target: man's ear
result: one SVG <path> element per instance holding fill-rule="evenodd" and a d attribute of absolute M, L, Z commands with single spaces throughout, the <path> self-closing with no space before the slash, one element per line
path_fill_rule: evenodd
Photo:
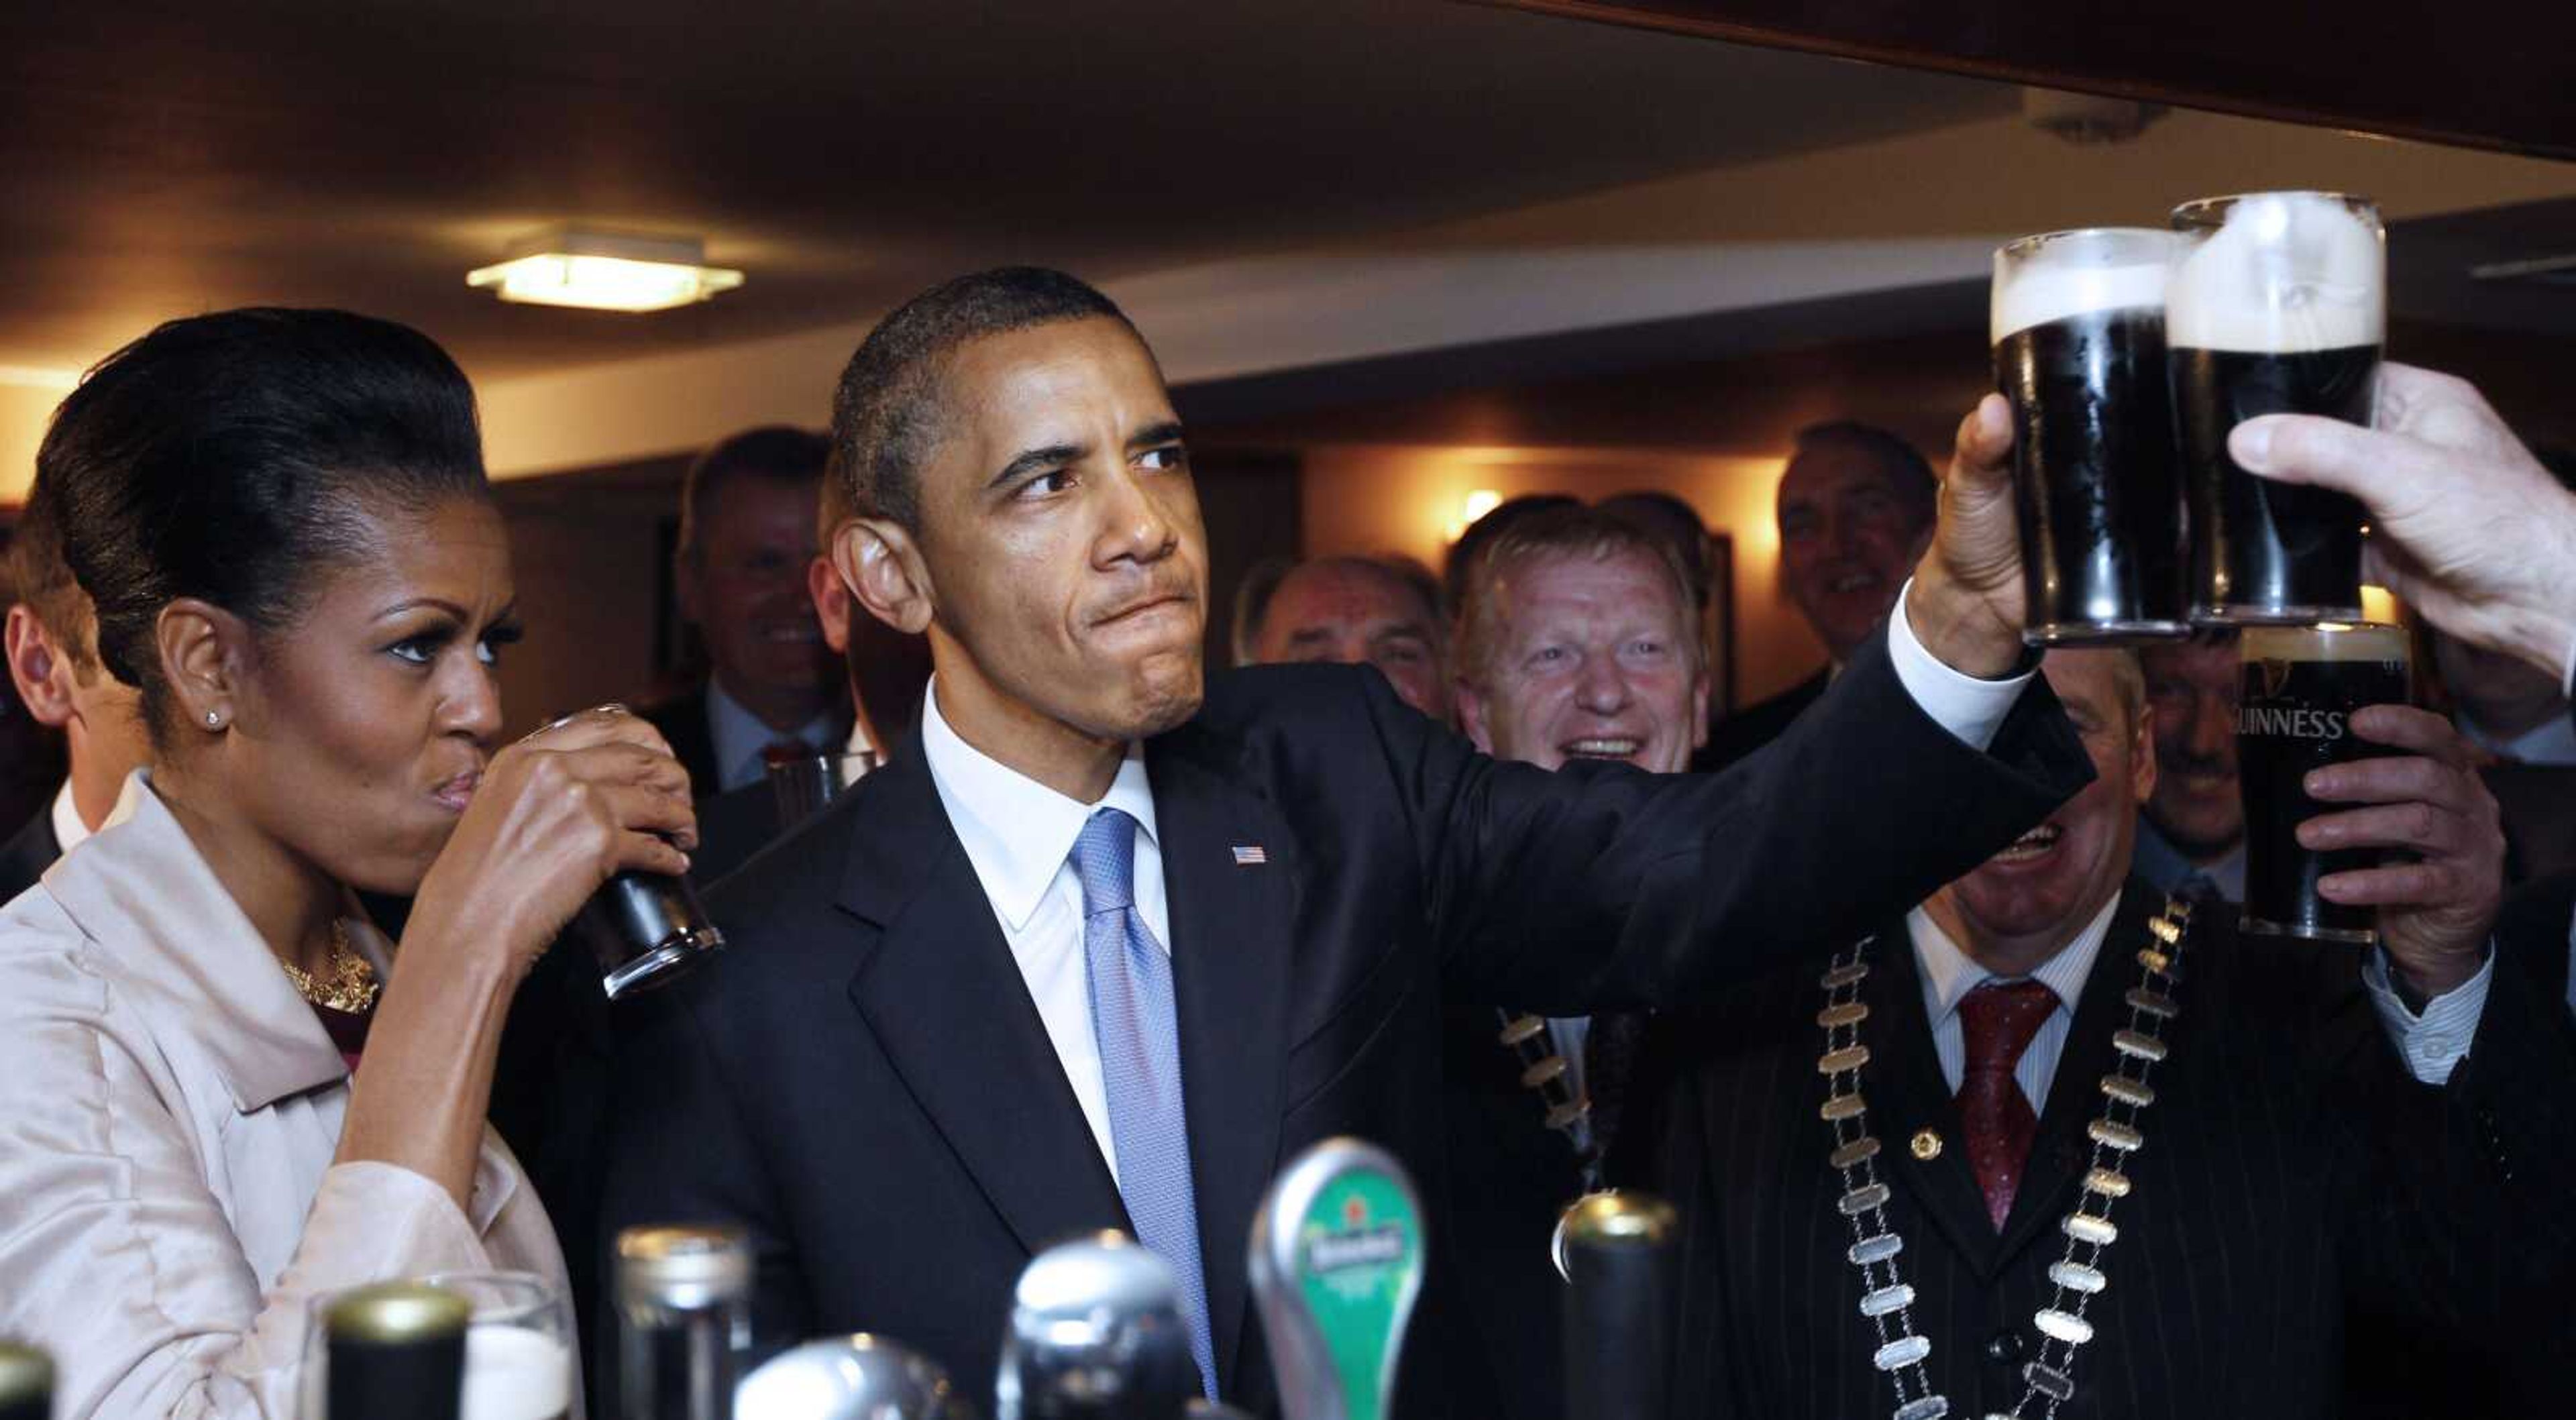
<path fill-rule="evenodd" d="M 32 719 L 58 729 L 68 724 L 76 712 L 71 695 L 71 668 L 67 658 L 60 654 L 30 606 L 21 602 L 8 608 L 5 624 L 5 646 L 10 675 Z"/>
<path fill-rule="evenodd" d="M 847 587 L 842 583 L 830 555 L 819 555 L 810 560 L 807 571 L 808 589 L 825 642 L 836 655 L 847 655 L 852 600 Z"/>
<path fill-rule="evenodd" d="M 906 529 L 888 520 L 859 517 L 843 524 L 833 538 L 831 557 L 834 571 L 860 606 L 891 627 L 916 635 L 928 629 L 936 609 L 935 592 L 919 549 Z"/>
<path fill-rule="evenodd" d="M 1483 696 L 1472 684 L 1462 679 L 1454 682 L 1454 703 L 1462 730 L 1480 752 L 1490 756 L 1495 753 L 1489 729 L 1488 706 Z"/>
<path fill-rule="evenodd" d="M 2130 769 L 2133 797 L 2138 805 L 2143 806 L 2152 799 L 2158 779 L 2159 767 L 2155 752 L 2155 727 L 2153 706 L 2142 702 L 2137 709 L 2130 747 Z"/>
<path fill-rule="evenodd" d="M 163 609 L 156 622 L 156 648 L 174 705 L 184 725 L 204 731 L 228 729 L 244 705 L 252 649 L 249 627 L 232 613 L 195 598 L 178 598 Z"/>

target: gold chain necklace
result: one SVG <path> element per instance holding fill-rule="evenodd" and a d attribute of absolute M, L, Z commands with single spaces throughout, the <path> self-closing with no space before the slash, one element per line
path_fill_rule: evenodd
<path fill-rule="evenodd" d="M 344 923 L 335 919 L 327 983 L 281 957 L 278 962 L 300 995 L 313 1005 L 349 1014 L 363 1014 L 373 1008 L 381 988 L 371 964 L 351 946 Z"/>

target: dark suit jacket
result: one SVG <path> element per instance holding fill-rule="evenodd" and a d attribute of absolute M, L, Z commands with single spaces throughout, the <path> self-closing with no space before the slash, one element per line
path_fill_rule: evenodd
<path fill-rule="evenodd" d="M 0 904 L 13 899 L 37 883 L 46 869 L 61 856 L 60 844 L 53 825 L 49 799 L 0 849 Z"/>
<path fill-rule="evenodd" d="M 707 699 L 707 687 L 702 683 L 686 691 L 651 704 L 634 707 L 635 713 L 653 725 L 660 732 L 691 779 L 693 796 L 702 799 L 721 793 L 722 785 L 721 769 L 716 763 Z"/>
<path fill-rule="evenodd" d="M 1830 681 L 1830 670 L 1819 670 L 1815 675 L 1778 695 L 1731 715 L 1712 726 L 1707 744 L 1694 753 L 1690 768 L 1699 772 L 1714 772 L 1724 769 L 1777 739 L 1801 713 L 1821 699 Z"/>
<path fill-rule="evenodd" d="M 1449 1176 L 1448 1233 L 1435 1241 L 1444 1248 L 1456 1314 L 1449 1345 L 1437 1362 L 1450 1414 L 1505 1420 L 1547 1420 L 1562 1413 L 1563 1391 L 1560 1318 L 1563 1286 L 1549 1256 L 1548 1241 L 1562 1209 L 1582 1192 L 1583 1182 L 1573 1144 L 1562 1132 L 1546 1127 L 1544 1100 L 1521 1082 L 1517 1055 L 1500 1044 L 1501 1019 L 1492 1005 L 1452 998 L 1441 1004 L 1441 1067 L 1445 1083 L 1444 1130 Z"/>
<path fill-rule="evenodd" d="M 2512 974 L 2499 972 L 2473 1049 L 2444 1088 L 2409 1077 L 2358 984 L 2358 952 L 2236 938 L 2225 922 L 2197 924 L 2144 1132 L 2090 1319 L 2098 1336 L 2080 1351 L 2067 1418 L 2335 1415 L 2358 1357 L 2384 1382 L 2368 1410 L 2409 1388 L 2417 1416 L 2496 1414 L 2545 1348 L 2497 1349 L 2502 1338 L 2568 1322 L 2561 1293 L 2576 1265 L 2563 1185 L 2576 1154 L 2576 1047 L 2565 1022 Z M 1818 953 L 1697 1016 L 1700 1047 L 1672 1116 L 1659 1179 L 1686 1219 L 1677 1417 L 1886 1415 L 1893 1402 L 1870 1357 L 1879 1341 L 1863 1319 L 1821 1104 Z M 1905 1279 L 1915 1289 L 1914 1328 L 1934 1342 L 1928 1370 L 1956 1416 L 2009 1410 L 2062 1240 L 2057 1225 L 2074 1201 L 2111 1049 L 2156 894 L 2133 879 L 2079 1005 L 2013 1209 L 2000 1239 L 1986 1217 L 1934 1049 L 1913 952 L 1900 919 L 1884 926 L 1861 997 L 1871 1009 L 1862 1039 L 1875 1053 L 1862 1076 Z M 1927 1163 L 1908 1144 L 1927 1127 L 1946 1145 Z"/>
<path fill-rule="evenodd" d="M 2537 880 L 2512 893 L 2500 915 L 2495 932 L 2505 961 L 2521 969 L 2544 999 L 2567 1001 L 2571 969 L 2570 942 L 2571 917 L 2576 917 L 2576 874 L 2565 874 Z"/>
<path fill-rule="evenodd" d="M 1275 1391 L 1247 1292 L 1245 1248 L 1255 1204 L 1284 1160 L 1323 1137 L 1353 1134 L 1387 1145 L 1414 1171 L 1432 1213 L 1434 1277 L 1410 1351 L 1418 1362 L 1446 1308 L 1437 1004 L 1443 987 L 1566 1015 L 1717 988 L 1756 944 L 1830 937 L 1921 897 L 2041 818 L 2091 773 L 2083 750 L 2044 684 L 2026 693 L 1988 755 L 1972 752 L 1923 714 L 1877 647 L 1772 751 L 1726 776 L 1657 776 L 1593 764 L 1551 772 L 1488 760 L 1403 704 L 1365 667 L 1275 666 L 1216 678 L 1198 716 L 1146 745 L 1164 859 L 1192 1160 L 1220 1388 L 1262 1408 Z M 715 892 L 711 907 L 734 947 L 623 1027 L 607 1223 L 731 1219 L 758 1239 L 757 1326 L 765 1342 L 867 1328 L 918 1346 L 971 1389 L 988 1383 L 1015 1278 L 1038 1248 L 1126 1221 L 1120 1199 L 917 747 L 910 745 L 781 849 L 760 856 Z M 1238 864 L 1234 845 L 1263 846 L 1267 862 Z"/>

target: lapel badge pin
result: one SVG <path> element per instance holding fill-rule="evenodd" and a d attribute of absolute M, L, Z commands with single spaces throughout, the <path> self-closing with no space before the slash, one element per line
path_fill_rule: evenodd
<path fill-rule="evenodd" d="M 1231 848 L 1233 861 L 1236 866 L 1250 866 L 1267 864 L 1266 850 L 1258 845 L 1238 845 Z"/>
<path fill-rule="evenodd" d="M 1943 1140 L 1937 1131 L 1927 1127 L 1914 1134 L 1910 1142 L 1910 1151 L 1917 1160 L 1927 1162 L 1937 1159 L 1943 1151 Z"/>

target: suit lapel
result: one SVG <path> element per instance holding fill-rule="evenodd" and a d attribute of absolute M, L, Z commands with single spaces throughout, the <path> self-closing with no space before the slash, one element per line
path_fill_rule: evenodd
<path fill-rule="evenodd" d="M 1278 1164 L 1295 894 L 1295 846 L 1284 823 L 1268 805 L 1236 786 L 1226 765 L 1207 762 L 1175 736 L 1148 745 L 1172 936 L 1185 1101 L 1212 1335 L 1221 1383 L 1231 1383 L 1249 1314 L 1246 1257 L 1252 1215 Z M 1237 847 L 1259 850 L 1263 861 L 1237 862 Z"/>
<path fill-rule="evenodd" d="M 947 820 L 916 739 L 863 784 L 840 904 L 879 933 L 849 986 L 854 1003 L 907 1088 L 1021 1244 L 1033 1252 L 1078 1234 L 1109 1228 L 1134 1230 L 973 867 Z"/>
<path fill-rule="evenodd" d="M 2162 895 L 2134 880 L 2128 884 L 2078 1000 L 2074 1020 L 2049 1088 L 2048 1098 L 2004 1233 L 2000 1261 L 2008 1262 L 2031 1244 L 2054 1236 L 2091 1153 L 2086 1128 L 2104 1109 L 2098 1082 L 2114 1068 L 2113 1034 L 2127 1021 L 2126 993 L 2140 975 L 2135 955 L 2145 938 L 2147 921 L 2162 905 Z"/>
<path fill-rule="evenodd" d="M 1984 1276 L 1990 1276 L 1996 1236 L 1968 1162 L 1961 1120 L 1941 1069 L 1923 999 L 1921 979 L 1909 933 L 1901 919 L 1883 930 L 1871 954 L 1872 970 L 1861 995 L 1871 1009 L 1866 1036 L 1874 1051 L 1886 1054 L 1865 1076 L 1864 1091 L 1886 1092 L 1888 1099 L 1871 1103 L 1883 1124 L 1881 1161 L 1884 1171 L 1905 1185 L 1959 1255 Z M 1922 1158 L 1914 1143 L 1926 1130 L 1938 1143 L 1931 1159 Z"/>

